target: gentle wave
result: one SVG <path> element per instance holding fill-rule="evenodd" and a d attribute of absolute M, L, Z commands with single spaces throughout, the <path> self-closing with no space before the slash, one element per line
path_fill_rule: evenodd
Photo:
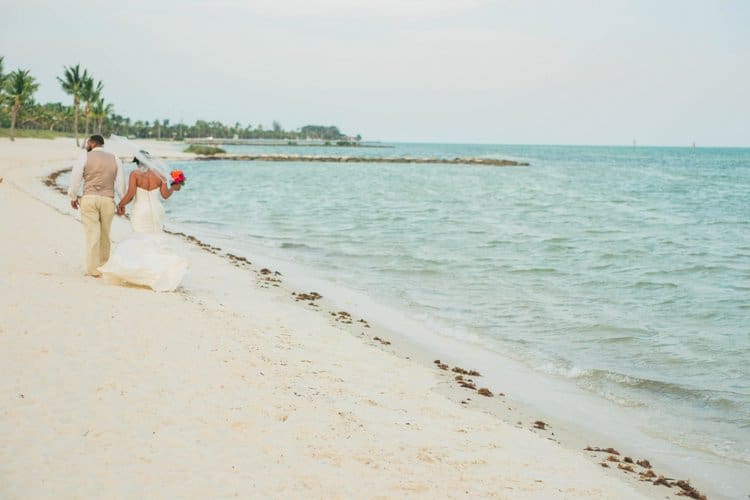
<path fill-rule="evenodd" d="M 677 288 L 680 286 L 675 283 L 669 282 L 640 281 L 637 281 L 633 286 L 637 288 Z"/>
<path fill-rule="evenodd" d="M 559 276 L 567 274 L 555 268 L 543 267 L 536 268 L 535 266 L 531 268 L 527 268 L 513 269 L 509 271 L 512 274 L 540 274 L 557 275 Z"/>
<path fill-rule="evenodd" d="M 671 399 L 680 399 L 688 401 L 696 401 L 726 410 L 737 410 L 742 409 L 742 405 L 737 402 L 737 398 L 745 395 L 728 391 L 711 391 L 696 389 L 673 383 L 650 379 L 645 379 L 607 370 L 595 369 L 582 371 L 578 376 L 571 378 L 601 379 L 631 388 L 649 391 L 656 396 Z"/>
<path fill-rule="evenodd" d="M 312 247 L 303 243 L 298 243 L 284 242 L 280 244 L 280 248 L 285 249 L 312 249 L 315 247 Z"/>

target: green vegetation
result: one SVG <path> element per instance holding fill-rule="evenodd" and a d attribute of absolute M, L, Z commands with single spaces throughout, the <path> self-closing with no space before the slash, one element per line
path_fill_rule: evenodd
<path fill-rule="evenodd" d="M 184 150 L 184 152 L 197 154 L 200 155 L 213 155 L 227 153 L 224 149 L 217 147 L 210 146 L 204 145 L 192 144 Z"/>
<path fill-rule="evenodd" d="M 16 129 L 13 135 L 17 138 L 28 138 L 49 139 L 53 139 L 61 137 L 71 137 L 71 134 L 65 132 L 61 132 L 37 129 Z M 0 137 L 11 137 L 11 128 L 0 128 Z"/>
<path fill-rule="evenodd" d="M 362 137 L 358 135 L 353 137 L 343 134 L 336 126 L 308 125 L 295 130 L 285 130 L 276 119 L 268 130 L 261 124 L 241 124 L 227 125 L 217 121 L 197 120 L 194 124 L 172 123 L 167 119 L 158 119 L 151 121 L 133 120 L 114 112 L 114 106 L 103 99 L 104 83 L 96 80 L 80 63 L 73 66 L 63 66 L 63 74 L 56 78 L 64 92 L 72 98 L 69 105 L 58 102 L 52 103 L 38 103 L 32 98 L 39 85 L 28 71 L 17 70 L 24 74 L 23 92 L 14 91 L 21 105 L 17 107 L 6 89 L 8 76 L 3 73 L 3 57 L 0 57 L 0 128 L 19 128 L 19 137 L 25 136 L 20 130 L 50 131 L 72 134 L 79 145 L 79 118 L 83 112 L 84 124 L 83 134 L 98 133 L 106 136 L 112 133 L 128 137 L 179 140 L 191 138 L 238 139 L 266 139 L 291 141 L 320 140 L 331 142 L 358 143 Z"/>
<path fill-rule="evenodd" d="M 15 131 L 18 114 L 24 104 L 26 104 L 39 87 L 39 85 L 27 70 L 22 70 L 18 69 L 7 76 L 3 77 L 4 83 L 4 89 L 8 99 L 10 100 L 11 114 L 11 118 L 10 137 L 11 141 L 15 140 Z"/>
<path fill-rule="evenodd" d="M 301 128 L 299 132 L 302 138 L 308 138 L 332 140 L 350 140 L 347 136 L 341 133 L 337 127 L 331 126 L 308 125 Z M 352 139 L 357 141 L 361 140 L 361 136 L 359 135 Z"/>

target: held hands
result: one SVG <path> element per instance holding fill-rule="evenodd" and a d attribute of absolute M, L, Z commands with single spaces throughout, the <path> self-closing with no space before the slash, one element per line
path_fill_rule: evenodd
<path fill-rule="evenodd" d="M 118 216 L 122 216 L 125 215 L 125 208 L 123 205 L 119 204 L 118 204 L 116 209 L 116 213 Z"/>
<path fill-rule="evenodd" d="M 72 208 L 78 211 L 79 205 L 78 199 L 72 199 L 70 203 Z"/>

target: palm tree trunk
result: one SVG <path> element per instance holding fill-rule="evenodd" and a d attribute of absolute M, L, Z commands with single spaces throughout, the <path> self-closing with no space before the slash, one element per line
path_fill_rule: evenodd
<path fill-rule="evenodd" d="M 89 133 L 90 113 L 90 106 L 87 102 L 87 104 L 85 108 L 85 136 L 88 137 Z"/>
<path fill-rule="evenodd" d="M 78 132 L 78 120 L 79 102 L 77 98 L 75 98 L 74 101 L 74 132 L 76 143 L 76 147 L 80 147 Z"/>
<path fill-rule="evenodd" d="M 15 140 L 15 131 L 17 116 L 20 106 L 18 105 L 14 105 L 12 109 L 11 116 L 10 140 L 13 141 Z"/>
<path fill-rule="evenodd" d="M 104 118 L 102 117 L 100 117 L 98 121 L 98 128 L 97 133 L 100 134 L 102 133 L 102 129 Z"/>

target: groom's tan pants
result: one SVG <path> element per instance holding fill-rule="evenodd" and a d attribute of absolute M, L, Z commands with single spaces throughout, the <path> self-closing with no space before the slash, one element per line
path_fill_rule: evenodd
<path fill-rule="evenodd" d="M 93 276 L 101 275 L 97 268 L 109 261 L 110 251 L 110 231 L 115 212 L 114 198 L 96 195 L 86 195 L 81 198 L 80 205 L 81 218 L 85 231 L 87 251 L 86 264 L 86 274 Z"/>

